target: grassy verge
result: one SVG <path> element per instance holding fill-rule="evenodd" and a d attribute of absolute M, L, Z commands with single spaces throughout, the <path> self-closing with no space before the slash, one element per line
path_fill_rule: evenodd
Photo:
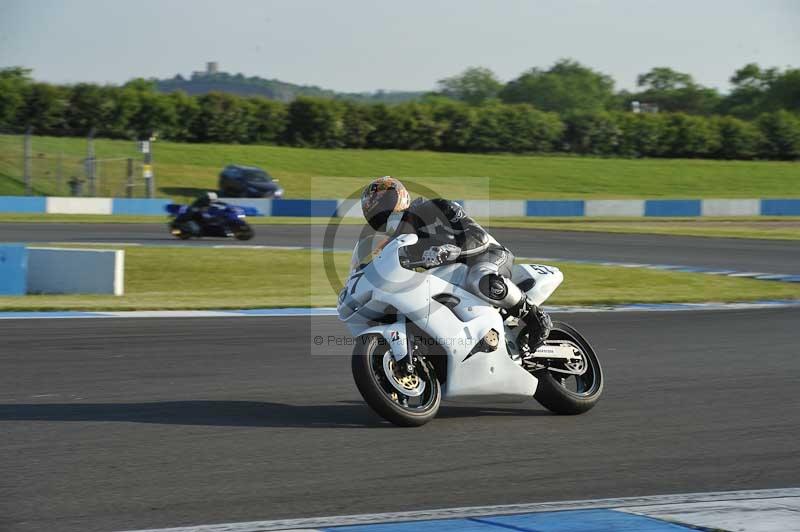
<path fill-rule="evenodd" d="M 140 248 L 126 248 L 126 296 L 41 295 L 20 297 L 0 297 L 0 311 L 21 310 L 123 310 L 157 309 L 211 309 L 295 306 L 333 306 L 337 298 L 321 268 L 321 256 L 319 252 L 252 249 Z M 665 302 L 746 301 L 768 299 L 800 299 L 800 285 L 694 274 L 564 263 L 556 265 L 564 271 L 567 280 L 548 303 L 562 305 L 578 305 L 647 302 Z M 349 253 L 336 253 L 335 258 L 336 268 L 342 276 L 349 261 Z"/>
<path fill-rule="evenodd" d="M 569 198 L 710 197 L 733 198 L 766 197 L 800 197 L 800 164 L 792 162 L 727 161 L 663 159 L 620 159 L 572 156 L 487 155 L 387 150 L 326 150 L 279 147 L 206 144 L 186 144 L 160 141 L 154 144 L 154 164 L 159 195 L 179 198 L 192 197 L 202 190 L 217 188 L 217 175 L 225 164 L 236 163 L 262 166 L 282 181 L 288 197 L 343 197 L 362 189 L 368 177 L 389 174 L 415 181 L 442 195 L 457 198 Z M 81 138 L 36 137 L 33 142 L 34 162 L 34 188 L 41 193 L 52 193 L 56 182 L 56 158 L 61 154 L 62 173 L 68 178 L 73 174 L 80 176 L 87 143 Z M 0 135 L 0 195 L 21 193 L 21 137 Z M 94 145 L 99 159 L 131 157 L 140 160 L 134 141 L 117 141 L 98 139 Z M 99 173 L 123 175 L 123 162 L 111 163 Z"/>
<path fill-rule="evenodd" d="M 800 240 L 800 217 L 759 217 L 743 218 L 712 218 L 628 219 L 588 219 L 584 218 L 547 220 L 526 218 L 493 219 L 490 223 L 490 227 L 497 227 L 570 231 L 580 231 L 612 233 L 668 235 L 786 240 Z"/>

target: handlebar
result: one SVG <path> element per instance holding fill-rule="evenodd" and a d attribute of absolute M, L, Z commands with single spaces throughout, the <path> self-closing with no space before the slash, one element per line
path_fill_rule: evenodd
<path fill-rule="evenodd" d="M 417 261 L 411 261 L 407 259 L 401 259 L 400 262 L 401 266 L 405 268 L 413 268 L 424 267 L 425 264 L 423 260 Z"/>

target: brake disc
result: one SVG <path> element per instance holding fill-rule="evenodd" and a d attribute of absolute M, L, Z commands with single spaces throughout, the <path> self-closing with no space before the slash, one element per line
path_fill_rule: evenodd
<path fill-rule="evenodd" d="M 409 373 L 404 370 L 404 364 L 399 364 L 395 361 L 390 352 L 386 352 L 383 358 L 383 367 L 385 375 L 390 384 L 398 391 L 406 396 L 413 397 L 418 397 L 424 392 L 426 385 L 425 381 L 416 373 Z"/>

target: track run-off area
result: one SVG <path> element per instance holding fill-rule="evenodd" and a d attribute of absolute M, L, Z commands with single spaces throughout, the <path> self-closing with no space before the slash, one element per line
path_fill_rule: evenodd
<path fill-rule="evenodd" d="M 594 410 L 580 417 L 554 417 L 534 402 L 512 405 L 444 405 L 438 418 L 420 429 L 399 429 L 382 422 L 362 401 L 350 377 L 349 347 L 331 344 L 323 356 L 311 346 L 314 336 L 341 336 L 346 332 L 334 317 L 283 317 L 0 320 L 0 471 L 0 530 L 101 531 L 438 508 L 694 492 L 793 487 L 800 478 L 800 441 L 796 432 L 800 409 L 796 396 L 800 368 L 796 339 L 800 308 L 677 312 L 610 312 L 555 315 L 583 330 L 599 352 L 607 379 L 604 397 Z"/>
<path fill-rule="evenodd" d="M 732 307 L 726 309 L 660 310 L 613 312 L 558 310 L 553 317 L 576 325 L 596 347 L 606 376 L 605 394 L 594 411 L 575 417 L 553 416 L 534 401 L 522 404 L 444 404 L 437 419 L 420 429 L 399 429 L 384 422 L 363 402 L 352 380 L 346 328 L 333 316 L 242 315 L 238 316 L 75 319 L 2 319 L 0 328 L 0 531 L 110 531 L 435 509 L 719 491 L 794 488 L 800 480 L 799 404 L 795 391 L 800 383 L 797 329 L 800 307 Z M 800 245 L 794 241 L 494 228 L 489 231 L 519 257 L 679 265 L 746 272 L 800 275 Z M 361 228 L 344 224 L 326 241 L 322 225 L 256 225 L 256 238 L 246 243 L 222 239 L 174 240 L 162 224 L 98 224 L 0 223 L 0 242 L 206 246 L 249 245 L 349 249 Z M 313 345 L 315 337 L 323 337 L 325 348 Z"/>

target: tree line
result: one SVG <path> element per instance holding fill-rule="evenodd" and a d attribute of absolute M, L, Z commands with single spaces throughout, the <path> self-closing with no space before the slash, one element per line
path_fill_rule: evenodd
<path fill-rule="evenodd" d="M 640 92 L 614 91 L 611 78 L 567 59 L 546 70 L 534 69 L 503 85 L 488 69 L 472 68 L 459 75 L 439 81 L 438 90 L 417 101 L 391 105 L 306 97 L 286 103 L 259 97 L 246 97 L 214 92 L 193 97 L 182 92 L 158 93 L 153 80 L 135 79 L 121 86 L 87 84 L 55 85 L 32 80 L 29 69 L 15 68 L 0 69 L 0 131 L 20 132 L 30 127 L 36 134 L 82 136 L 90 133 L 109 138 L 144 138 L 157 131 L 160 137 L 176 141 L 282 145 L 327 148 L 367 148 L 469 152 L 553 152 L 632 157 L 686 157 L 732 159 L 800 159 L 800 69 L 776 70 L 747 65 L 730 78 L 734 88 L 727 96 L 697 85 L 690 76 L 659 67 L 639 77 Z M 645 108 L 659 111 L 634 113 L 630 109 L 635 100 Z"/>
<path fill-rule="evenodd" d="M 271 99 L 288 102 L 300 96 L 305 96 L 375 103 L 395 103 L 416 100 L 427 94 L 422 91 L 389 91 L 379 90 L 374 92 L 350 93 L 339 92 L 314 86 L 293 84 L 274 79 L 266 79 L 256 76 L 247 76 L 241 74 L 195 72 L 188 79 L 178 74 L 171 78 L 153 80 L 158 92 L 171 92 L 182 91 L 191 95 L 200 95 L 212 92 L 221 92 L 245 96 L 261 96 Z"/>

